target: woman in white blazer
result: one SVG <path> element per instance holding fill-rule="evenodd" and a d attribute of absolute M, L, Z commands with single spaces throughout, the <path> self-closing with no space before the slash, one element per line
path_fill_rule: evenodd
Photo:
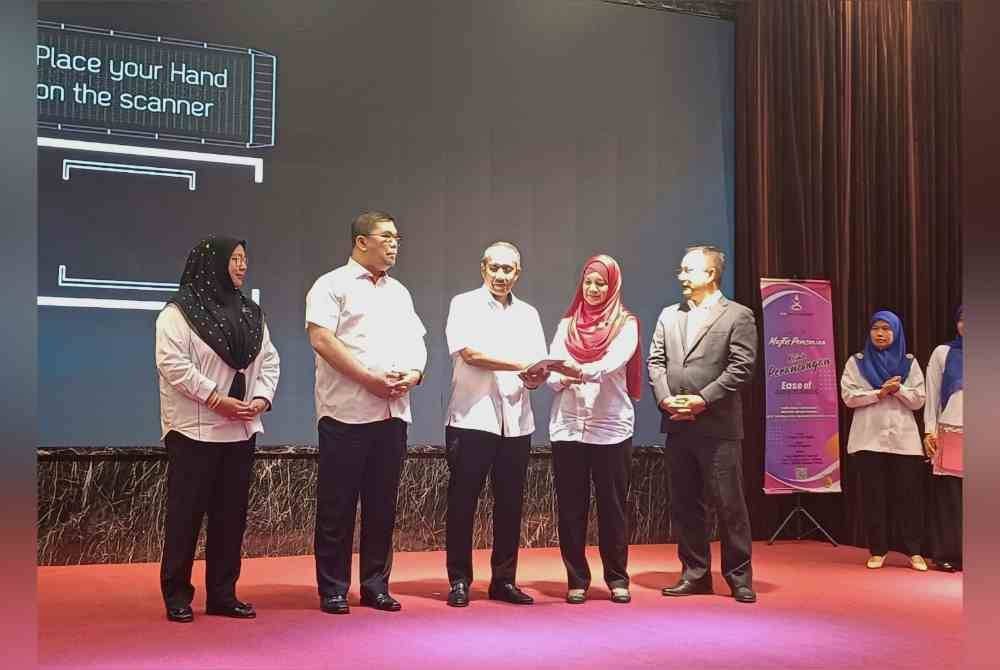
<path fill-rule="evenodd" d="M 622 282 L 619 264 L 608 255 L 597 255 L 586 261 L 575 295 L 556 332 L 550 348 L 550 357 L 566 360 L 547 381 L 556 394 L 549 426 L 557 500 L 560 548 L 568 576 L 567 603 L 584 603 L 591 578 L 585 551 L 591 484 L 593 480 L 597 501 L 600 551 L 612 602 L 629 603 L 628 528 L 626 513 L 626 495 L 630 478 L 635 411 L 632 403 L 640 398 L 642 383 L 642 357 L 639 344 L 639 320 L 623 306 L 621 295 Z"/>
<path fill-rule="evenodd" d="M 255 618 L 254 606 L 237 600 L 235 586 L 240 573 L 242 541 L 245 529 L 253 453 L 257 433 L 263 431 L 260 415 L 271 408 L 279 377 L 279 355 L 271 342 L 260 306 L 246 298 L 241 290 L 247 269 L 247 243 L 243 240 L 213 236 L 200 241 L 188 256 L 178 292 L 168 302 L 156 321 L 156 365 L 160 378 L 161 432 L 168 455 L 167 506 L 160 584 L 169 621 L 184 623 L 193 621 L 191 573 L 199 530 L 204 516 L 208 517 L 206 544 L 206 613 L 237 618 Z"/>
<path fill-rule="evenodd" d="M 924 377 L 918 364 L 907 350 L 901 320 L 892 312 L 885 310 L 874 313 L 870 320 L 869 335 L 863 351 L 848 359 L 841 380 L 841 395 L 845 404 L 854 410 L 847 449 L 860 473 L 867 540 L 870 551 L 867 568 L 881 569 L 894 534 L 896 543 L 909 557 L 911 567 L 919 571 L 927 571 L 927 565 L 920 553 L 923 530 L 923 494 L 926 472 L 923 448 L 914 415 L 923 405 L 925 400 Z M 898 528 L 898 533 L 890 533 L 890 524 Z"/>

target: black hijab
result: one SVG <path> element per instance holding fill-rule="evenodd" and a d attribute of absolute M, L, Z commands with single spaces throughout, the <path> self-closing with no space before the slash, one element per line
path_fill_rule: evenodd
<path fill-rule="evenodd" d="M 190 326 L 207 345 L 237 372 L 227 395 L 243 401 L 246 391 L 246 380 L 242 371 L 258 356 L 262 345 L 263 331 L 262 309 L 255 303 L 247 299 L 233 283 L 228 270 L 230 257 L 237 246 L 242 245 L 246 250 L 246 241 L 233 238 L 210 236 L 197 244 L 189 253 L 177 293 L 166 302 L 173 303 L 180 309 Z"/>

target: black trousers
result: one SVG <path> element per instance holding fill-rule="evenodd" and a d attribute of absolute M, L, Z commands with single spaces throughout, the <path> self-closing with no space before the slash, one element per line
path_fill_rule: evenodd
<path fill-rule="evenodd" d="M 939 562 L 949 562 L 958 565 L 962 565 L 963 492 L 963 480 L 959 477 L 944 475 L 935 475 L 931 477 L 932 513 L 931 523 L 933 540 L 933 558 Z"/>
<path fill-rule="evenodd" d="M 319 422 L 319 461 L 314 548 L 318 588 L 320 596 L 345 595 L 349 591 L 353 540 L 358 499 L 361 503 L 360 565 L 361 592 L 371 595 L 386 593 L 392 564 L 392 538 L 395 521 L 398 487 L 406 449 L 407 423 L 397 418 L 362 424 L 348 424 L 324 416 Z"/>
<path fill-rule="evenodd" d="M 898 549 L 908 555 L 920 554 L 923 530 L 924 489 L 927 468 L 922 455 L 903 455 L 869 451 L 860 451 L 853 454 L 854 463 L 858 467 L 861 480 L 863 500 L 863 512 L 868 545 L 872 555 L 884 555 L 891 549 Z"/>
<path fill-rule="evenodd" d="M 446 561 L 449 582 L 453 585 L 460 582 L 468 585 L 473 581 L 472 548 L 474 516 L 479 497 L 489 473 L 494 497 L 493 516 L 493 546 L 491 558 L 492 581 L 498 583 L 515 581 L 522 515 L 523 494 L 530 449 L 530 436 L 514 437 L 503 437 L 488 432 L 447 426 L 446 431 L 446 456 L 450 474 L 448 488 L 448 506 L 446 528 Z"/>
<path fill-rule="evenodd" d="M 669 468 L 671 516 L 678 540 L 678 552 L 683 568 L 682 579 L 697 581 L 710 575 L 711 559 L 709 535 L 706 523 L 706 494 L 716 507 L 722 555 L 722 573 L 730 587 L 752 586 L 751 548 L 752 539 L 748 512 L 743 492 L 741 442 L 683 434 L 668 435 L 666 446 Z"/>
<path fill-rule="evenodd" d="M 632 437 L 620 443 L 608 445 L 596 445 L 579 442 L 552 442 L 552 456 L 558 511 L 558 525 L 561 554 L 567 571 L 569 589 L 586 589 L 590 586 L 591 574 L 585 553 L 592 479 L 597 503 L 599 540 L 599 548 L 604 570 L 604 579 L 609 588 L 626 588 L 630 585 L 627 571 L 628 549 L 628 531 L 626 515 L 626 497 L 630 479 L 632 459 Z"/>
<path fill-rule="evenodd" d="M 245 530 L 255 436 L 245 441 L 226 443 L 213 443 L 196 441 L 172 430 L 165 437 L 168 462 L 166 517 L 163 554 L 161 564 L 161 589 L 167 609 L 190 606 L 195 592 L 191 577 L 197 541 L 203 518 L 208 517 L 206 537 L 206 598 L 209 606 L 226 607 L 236 604 L 235 586 L 241 571 L 241 546 Z"/>

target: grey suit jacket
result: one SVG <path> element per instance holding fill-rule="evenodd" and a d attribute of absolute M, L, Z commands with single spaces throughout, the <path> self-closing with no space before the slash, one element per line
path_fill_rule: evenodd
<path fill-rule="evenodd" d="M 739 440 L 743 438 L 742 405 L 740 391 L 752 378 L 757 355 L 758 337 L 754 315 L 750 309 L 722 297 L 712 308 L 702 327 L 694 336 L 690 347 L 685 347 L 685 332 L 689 308 L 687 302 L 671 305 L 662 311 L 657 321 L 647 363 L 650 381 L 657 403 L 670 395 L 699 394 L 708 402 L 708 408 L 693 421 L 671 421 L 665 411 L 661 423 L 661 432 L 675 434 L 684 432 L 719 439 Z"/>

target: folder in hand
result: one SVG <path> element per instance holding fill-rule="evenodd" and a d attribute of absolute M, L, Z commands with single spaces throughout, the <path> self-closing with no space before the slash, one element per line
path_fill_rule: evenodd
<path fill-rule="evenodd" d="M 936 455 L 934 470 L 935 474 L 945 474 L 957 476 L 962 476 L 964 470 L 963 465 L 964 433 L 961 428 L 939 425 L 937 439 L 938 451 Z"/>
<path fill-rule="evenodd" d="M 554 366 L 559 366 L 563 361 L 563 359 L 558 359 L 548 358 L 537 362 L 525 370 L 521 373 L 531 376 L 547 372 Z"/>

